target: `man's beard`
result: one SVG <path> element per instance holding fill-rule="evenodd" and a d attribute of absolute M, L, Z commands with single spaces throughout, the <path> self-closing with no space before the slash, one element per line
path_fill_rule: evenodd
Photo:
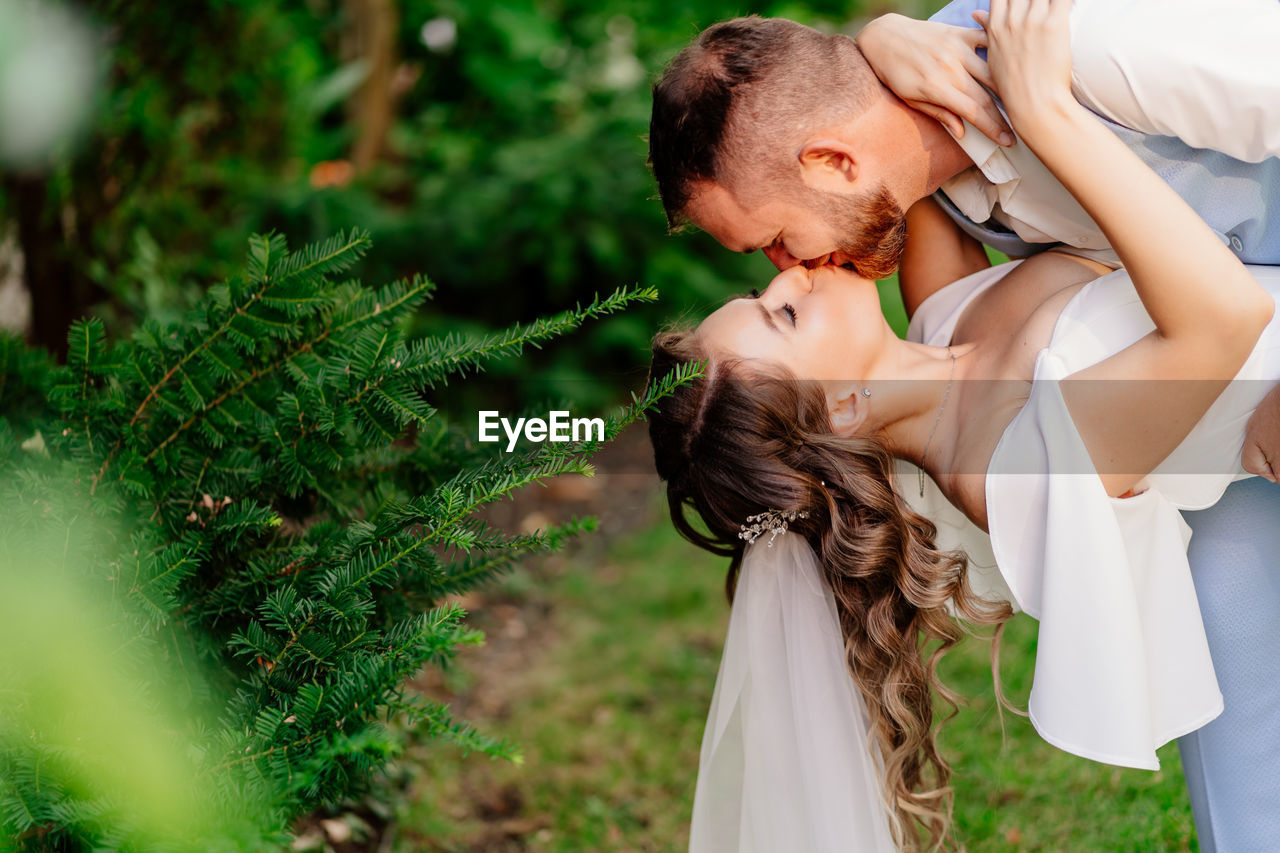
<path fill-rule="evenodd" d="M 898 269 L 905 246 L 907 234 L 905 214 L 883 184 L 866 195 L 856 198 L 834 193 L 820 193 L 819 210 L 838 236 L 837 251 L 849 256 L 857 273 L 865 278 L 877 280 L 890 276 Z"/>

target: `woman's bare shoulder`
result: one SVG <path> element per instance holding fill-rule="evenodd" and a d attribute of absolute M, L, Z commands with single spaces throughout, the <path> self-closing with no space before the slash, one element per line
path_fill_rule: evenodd
<path fill-rule="evenodd" d="M 1106 266 L 1087 259 L 1050 250 L 1025 260 L 975 298 L 956 324 L 954 343 L 983 340 L 1012 342 L 1016 339 L 1021 343 L 1026 336 L 1028 324 L 1042 325 L 1046 322 L 1051 324 L 1070 296 L 1084 284 L 1112 270 Z"/>

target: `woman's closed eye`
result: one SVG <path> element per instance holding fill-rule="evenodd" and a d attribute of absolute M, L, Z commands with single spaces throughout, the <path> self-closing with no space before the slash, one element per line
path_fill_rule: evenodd
<path fill-rule="evenodd" d="M 796 327 L 797 313 L 793 306 L 788 303 L 784 303 L 781 308 L 788 316 L 793 327 Z M 749 293 L 749 298 L 755 299 L 759 299 L 761 295 L 757 288 L 752 288 Z"/>

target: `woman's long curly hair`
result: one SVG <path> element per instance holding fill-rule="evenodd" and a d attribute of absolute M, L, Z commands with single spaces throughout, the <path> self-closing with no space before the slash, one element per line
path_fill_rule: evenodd
<path fill-rule="evenodd" d="M 808 512 L 788 526 L 814 547 L 837 605 L 849 669 L 864 698 L 885 770 L 885 786 L 896 841 L 903 850 L 918 849 L 917 823 L 929 832 L 934 849 L 947 846 L 952 804 L 949 765 L 938 751 L 934 726 L 934 693 L 955 709 L 956 697 L 937 677 L 938 660 L 967 632 L 952 615 L 980 624 L 1000 626 L 1012 613 L 1007 605 L 988 602 L 971 593 L 966 582 L 967 561 L 962 553 L 938 550 L 935 525 L 909 507 L 892 488 L 894 459 L 877 439 L 834 435 L 824 392 L 817 383 L 796 380 L 779 367 L 724 359 L 709 360 L 705 374 L 661 400 L 648 422 L 658 475 L 666 482 L 671 521 L 686 539 L 713 553 L 731 558 L 726 587 L 730 600 L 746 546 L 738 534 L 747 517 L 771 509 Z M 681 365 L 707 359 L 690 330 L 661 333 L 654 339 L 650 383 L 657 382 Z M 690 509 L 702 520 L 702 531 L 690 517 Z"/>

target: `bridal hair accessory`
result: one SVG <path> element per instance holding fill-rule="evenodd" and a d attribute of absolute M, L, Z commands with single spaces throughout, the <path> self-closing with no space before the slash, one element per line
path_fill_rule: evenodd
<path fill-rule="evenodd" d="M 947 346 L 947 352 L 950 357 L 951 364 L 948 382 L 934 422 L 920 458 L 920 464 L 918 468 L 919 496 L 924 497 L 925 478 L 924 467 L 925 457 L 930 446 L 948 400 L 954 378 L 956 358 L 950 346 Z"/>
<path fill-rule="evenodd" d="M 781 533 L 787 532 L 789 523 L 799 519 L 809 517 L 807 511 L 800 511 L 792 510 L 786 511 L 771 509 L 762 513 L 746 517 L 747 524 L 741 525 L 740 529 L 739 538 L 746 540 L 748 544 L 752 544 L 764 533 L 771 534 L 766 546 L 773 547 L 774 539 Z"/>

